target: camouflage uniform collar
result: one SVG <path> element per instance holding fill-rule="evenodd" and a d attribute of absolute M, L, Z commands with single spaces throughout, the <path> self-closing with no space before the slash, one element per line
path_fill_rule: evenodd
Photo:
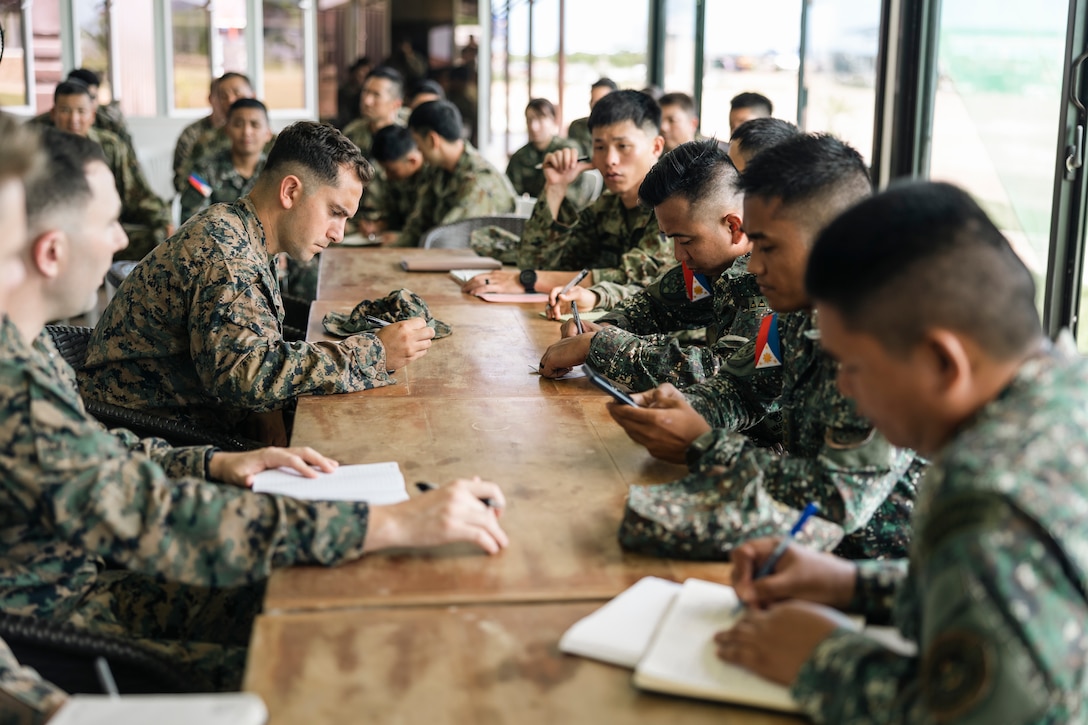
<path fill-rule="evenodd" d="M 449 174 L 455 176 L 480 165 L 482 161 L 482 157 L 479 152 L 467 139 L 464 143 L 464 149 L 453 171 Z"/>
<path fill-rule="evenodd" d="M 249 237 L 255 240 L 255 245 L 262 249 L 270 260 L 276 255 L 268 254 L 265 230 L 252 201 L 248 195 L 229 205 L 243 223 Z"/>

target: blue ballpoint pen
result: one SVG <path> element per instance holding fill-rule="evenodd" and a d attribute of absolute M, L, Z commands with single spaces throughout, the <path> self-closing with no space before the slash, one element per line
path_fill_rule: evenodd
<path fill-rule="evenodd" d="M 754 575 L 753 579 L 760 579 L 772 573 L 781 558 L 795 537 L 803 528 L 809 518 L 818 511 L 818 506 L 814 503 L 809 503 L 805 508 L 787 536 L 782 539 L 769 557 Z"/>

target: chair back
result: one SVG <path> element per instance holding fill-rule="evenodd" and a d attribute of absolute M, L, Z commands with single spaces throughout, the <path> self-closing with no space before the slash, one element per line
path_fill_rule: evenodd
<path fill-rule="evenodd" d="M 46 329 L 49 333 L 54 344 L 58 351 L 64 359 L 77 372 L 83 368 L 86 357 L 88 344 L 93 328 L 89 327 L 62 325 L 47 325 Z"/>
<path fill-rule="evenodd" d="M 423 236 L 421 245 L 425 248 L 468 248 L 471 234 L 475 230 L 490 226 L 496 226 L 504 229 L 520 237 L 528 217 L 513 214 L 498 215 L 470 218 L 433 228 Z"/>

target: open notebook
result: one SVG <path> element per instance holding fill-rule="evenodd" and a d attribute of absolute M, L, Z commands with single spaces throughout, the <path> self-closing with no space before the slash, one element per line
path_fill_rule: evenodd
<path fill-rule="evenodd" d="M 414 272 L 447 272 L 457 269 L 479 269 L 488 270 L 501 269 L 502 265 L 500 261 L 490 257 L 456 255 L 431 255 L 404 259 L 399 263 L 405 271 Z"/>
<path fill-rule="evenodd" d="M 386 505 L 408 500 L 404 479 L 396 461 L 370 464 L 342 465 L 332 473 L 319 473 L 316 479 L 305 478 L 293 471 L 282 469 L 266 471 L 254 476 L 253 490 L 258 493 L 278 494 L 306 500 L 333 500 L 364 501 L 377 505 Z"/>

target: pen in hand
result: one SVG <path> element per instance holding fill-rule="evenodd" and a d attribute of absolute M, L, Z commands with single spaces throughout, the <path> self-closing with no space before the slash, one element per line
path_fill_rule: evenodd
<path fill-rule="evenodd" d="M 576 275 L 565 285 L 560 289 L 559 295 L 568 293 L 572 288 L 583 280 L 588 276 L 590 270 L 587 268 L 582 270 Z"/>
<path fill-rule="evenodd" d="M 432 483 L 421 481 L 415 483 L 415 486 L 420 492 L 425 493 L 436 489 L 439 487 Z M 498 509 L 499 508 L 496 501 L 489 497 L 479 499 L 483 504 L 489 508 L 494 509 Z"/>
<path fill-rule="evenodd" d="M 592 157 L 584 156 L 577 159 L 578 163 L 589 163 Z M 538 170 L 543 169 L 543 163 L 539 163 L 534 166 L 534 169 Z"/>
<path fill-rule="evenodd" d="M 572 302 L 571 305 L 572 317 L 578 333 L 583 335 L 584 331 L 584 327 L 580 316 L 578 310 L 576 302 Z"/>
<path fill-rule="evenodd" d="M 795 537 L 803 528 L 809 518 L 818 511 L 818 507 L 814 502 L 810 502 L 802 512 L 799 518 L 787 535 L 782 539 L 762 566 L 758 569 L 753 578 L 757 580 L 771 574 Z"/>
<path fill-rule="evenodd" d="M 371 323 L 381 327 L 389 326 L 391 324 L 390 322 L 370 315 L 366 315 L 365 319 Z"/>

